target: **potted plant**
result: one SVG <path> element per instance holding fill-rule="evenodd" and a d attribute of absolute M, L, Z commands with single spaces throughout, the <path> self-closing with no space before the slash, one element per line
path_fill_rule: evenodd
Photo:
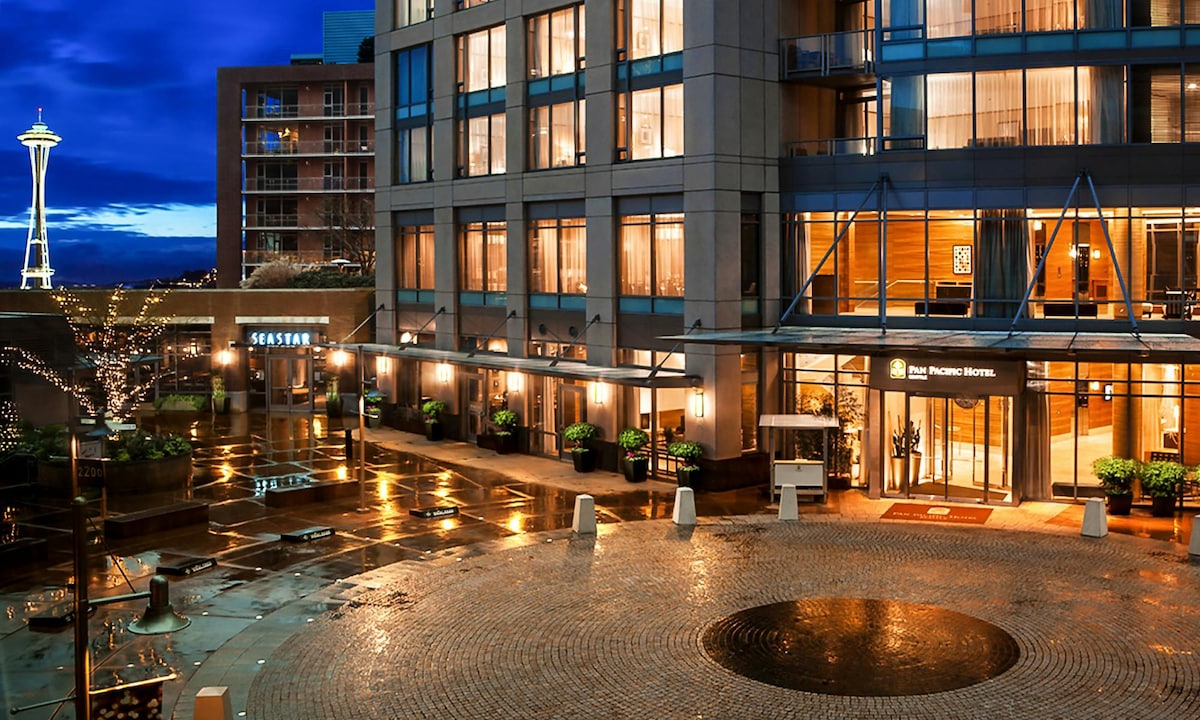
<path fill-rule="evenodd" d="M 229 410 L 229 399 L 222 376 L 214 373 L 211 380 L 212 384 L 212 402 L 213 412 L 219 414 L 226 414 Z"/>
<path fill-rule="evenodd" d="M 566 427 L 563 432 L 564 439 L 574 444 L 571 451 L 575 472 L 592 472 L 596 466 L 595 453 L 585 444 L 598 434 L 599 428 L 595 425 L 585 422 L 577 422 Z"/>
<path fill-rule="evenodd" d="M 1174 513 L 1174 507 L 1187 472 L 1186 467 L 1176 461 L 1156 460 L 1142 465 L 1139 475 L 1143 492 L 1151 498 L 1152 506 L 1152 515 L 1156 517 L 1171 517 Z"/>
<path fill-rule="evenodd" d="M 518 421 L 517 413 L 507 409 L 499 409 L 494 412 L 491 419 L 496 428 L 494 434 L 496 438 L 496 451 L 501 454 L 508 454 L 516 451 L 516 437 L 515 432 Z"/>
<path fill-rule="evenodd" d="M 679 487 L 694 487 L 694 482 L 701 469 L 696 461 L 703 455 L 703 448 L 699 443 L 692 441 L 677 441 L 669 444 L 667 448 L 668 455 L 678 459 L 679 463 L 676 469 L 677 482 Z"/>
<path fill-rule="evenodd" d="M 1138 468 L 1136 461 L 1131 459 L 1114 456 L 1107 456 L 1093 461 L 1093 472 L 1100 481 L 1102 489 L 1108 500 L 1108 512 L 1113 515 L 1129 515 L 1132 504 L 1132 484 Z"/>
<path fill-rule="evenodd" d="M 623 430 L 618 435 L 617 444 L 625 452 L 625 459 L 623 470 L 628 482 L 642 482 L 647 480 L 649 460 L 644 451 L 645 446 L 650 442 L 647 433 L 638 428 L 629 427 Z"/>
<path fill-rule="evenodd" d="M 381 408 L 382 396 L 377 392 L 373 390 L 366 393 L 364 397 L 364 408 L 367 425 L 372 428 L 378 428 L 381 423 Z"/>
<path fill-rule="evenodd" d="M 431 441 L 439 441 L 443 439 L 443 430 L 440 421 L 440 415 L 446 411 L 446 403 L 440 400 L 433 399 L 425 402 L 422 406 L 422 411 L 424 416 L 427 439 Z"/>
<path fill-rule="evenodd" d="M 341 417 L 342 411 L 341 400 L 338 385 L 338 378 L 335 374 L 327 378 L 326 387 L 326 398 L 325 409 L 327 417 L 334 418 Z"/>

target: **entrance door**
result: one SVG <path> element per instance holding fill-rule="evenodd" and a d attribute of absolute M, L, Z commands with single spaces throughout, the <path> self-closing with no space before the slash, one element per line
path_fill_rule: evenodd
<path fill-rule="evenodd" d="M 902 393 L 887 393 L 889 410 L 888 421 L 892 460 L 886 471 L 887 482 L 885 494 L 907 497 L 990 504 L 1012 502 L 1010 475 L 1012 442 L 1011 417 L 1012 398 L 1007 396 L 959 397 L 906 395 Z"/>
<path fill-rule="evenodd" d="M 266 380 L 268 400 L 268 409 L 275 411 L 290 412 L 311 412 L 313 408 L 311 357 L 304 355 L 267 355 L 266 360 Z"/>
<path fill-rule="evenodd" d="M 586 408 L 585 387 L 581 385 L 568 384 L 560 382 L 558 390 L 557 413 L 557 426 L 560 430 L 575 423 L 586 421 Z M 559 452 L 563 449 L 559 447 Z"/>
<path fill-rule="evenodd" d="M 469 443 L 477 440 L 478 436 L 484 434 L 486 427 L 486 401 L 485 394 L 486 386 L 485 379 L 482 373 L 478 371 L 465 376 L 467 405 L 467 425 L 465 438 Z"/>

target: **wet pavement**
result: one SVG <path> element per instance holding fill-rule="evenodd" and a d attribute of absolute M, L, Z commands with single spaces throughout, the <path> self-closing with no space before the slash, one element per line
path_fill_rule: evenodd
<path fill-rule="evenodd" d="M 737 687 L 751 704 L 769 686 L 766 708 L 808 707 L 832 717 L 895 717 L 920 706 L 900 704 L 874 715 L 852 702 L 759 684 L 728 671 L 703 650 L 702 633 L 722 618 L 756 607 L 820 597 L 872 598 L 943 608 L 1011 632 L 1022 652 L 1013 669 L 977 686 L 922 697 L 984 699 L 984 713 L 923 712 L 928 717 L 1015 717 L 999 711 L 1023 685 L 992 695 L 979 689 L 1050 662 L 1080 662 L 1042 670 L 1070 687 L 1083 683 L 1078 708 L 1104 711 L 1089 717 L 1153 717 L 1160 708 L 1197 715 L 1196 566 L 1180 561 L 1191 515 L 1164 521 L 1132 520 L 1126 531 L 1174 542 L 1117 537 L 1092 542 L 1078 537 L 1077 507 L 1043 503 L 996 509 L 982 528 L 954 528 L 878 520 L 892 502 L 866 500 L 857 490 L 832 494 L 828 505 L 803 505 L 800 523 L 778 524 L 759 490 L 696 495 L 701 527 L 687 531 L 670 524 L 674 486 L 653 481 L 634 487 L 613 473 L 574 474 L 569 463 L 512 455 L 385 430 L 369 430 L 362 495 L 277 509 L 266 505 L 271 489 L 358 478 L 339 424 L 321 417 L 235 415 L 174 417 L 163 421 L 197 439 L 197 480 L 190 497 L 210 503 L 210 525 L 123 542 L 108 556 L 93 542 L 92 596 L 125 592 L 143 588 L 157 565 L 176 558 L 213 556 L 218 567 L 171 584 L 172 600 L 194 625 L 167 637 L 132 636 L 126 629 L 137 603 L 102 606 L 90 623 L 96 688 L 177 672 L 164 686 L 167 706 L 179 720 L 191 718 L 191 698 L 205 685 L 230 685 L 237 710 L 252 718 L 449 717 L 770 717 L 758 707 L 714 698 L 713 688 Z M 30 633 L 26 619 L 68 600 L 69 559 L 57 552 L 38 573 L 4 578 L 0 686 L 6 708 L 68 695 L 72 685 L 71 633 Z M 1153 713 L 1108 714 L 1122 699 L 1093 699 L 1095 663 L 1120 665 L 1135 677 L 1130 702 L 1143 711 L 1154 686 Z M 573 500 L 580 491 L 596 496 L 600 537 L 571 538 Z M 1107 613 L 1149 628 L 1144 639 L 1091 637 Z M 280 534 L 317 526 L 334 527 L 335 535 L 308 543 L 281 543 Z M 459 505 L 457 517 L 416 518 L 410 508 Z M 187 496 L 111 500 L 113 512 Z M 596 676 L 599 686 L 562 690 L 573 673 Z M 920 590 L 954 585 L 959 577 L 980 582 L 951 593 Z M 1098 561 L 1117 554 L 1121 565 L 1107 576 Z M 20 713 L 21 718 L 53 718 L 50 708 Z M 1156 684 L 1164 662 L 1177 681 Z M 767 559 L 775 563 L 766 574 L 747 571 Z M 63 518 L 48 511 L 38 518 L 52 524 Z M 1012 585 L 982 582 L 995 573 Z M 664 696 L 678 709 L 660 713 Z M 1013 565 L 1026 554 L 1039 562 Z"/>

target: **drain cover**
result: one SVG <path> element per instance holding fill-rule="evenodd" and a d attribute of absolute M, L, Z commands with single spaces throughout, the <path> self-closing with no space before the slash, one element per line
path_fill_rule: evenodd
<path fill-rule="evenodd" d="M 753 607 L 714 622 L 704 633 L 703 642 L 707 655 L 731 671 L 757 681 L 784 688 L 841 696 L 904 696 L 942 692 L 966 687 L 997 676 L 1014 666 L 1019 657 L 1019 648 L 1012 636 L 996 626 L 973 617 L 935 607 L 887 600 L 851 598 L 818 598 Z"/>

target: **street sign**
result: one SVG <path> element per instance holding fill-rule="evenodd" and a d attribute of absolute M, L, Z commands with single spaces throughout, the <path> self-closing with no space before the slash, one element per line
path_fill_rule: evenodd
<path fill-rule="evenodd" d="M 80 457 L 76 459 L 76 478 L 80 487 L 99 487 L 103 485 L 105 476 L 105 465 L 102 459 Z"/>

